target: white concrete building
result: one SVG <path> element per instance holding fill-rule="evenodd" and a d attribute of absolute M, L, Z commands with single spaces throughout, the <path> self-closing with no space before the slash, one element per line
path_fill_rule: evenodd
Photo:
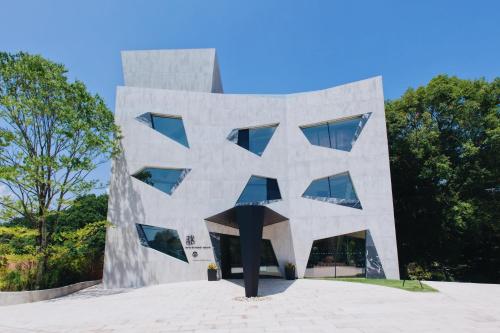
<path fill-rule="evenodd" d="M 216 262 L 222 278 L 240 277 L 248 253 L 242 255 L 244 240 L 240 238 L 242 212 L 234 207 L 265 207 L 260 212 L 262 239 L 254 252 L 260 252 L 260 276 L 283 276 L 286 262 L 295 263 L 297 276 L 359 276 L 399 279 L 382 83 L 381 76 L 320 91 L 283 95 L 253 95 L 223 94 L 215 49 L 130 51 L 122 52 L 125 86 L 117 88 L 115 121 L 121 128 L 123 154 L 113 161 L 108 218 L 114 226 L 108 228 L 105 255 L 104 282 L 107 287 L 130 287 L 179 281 L 207 279 L 207 263 Z"/>

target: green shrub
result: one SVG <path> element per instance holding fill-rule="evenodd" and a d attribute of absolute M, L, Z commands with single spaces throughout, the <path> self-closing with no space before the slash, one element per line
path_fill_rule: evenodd
<path fill-rule="evenodd" d="M 102 277 L 102 271 L 105 241 L 105 235 L 107 223 L 106 220 L 87 224 L 82 228 L 75 231 L 63 232 L 59 235 L 57 244 L 51 246 L 50 250 L 51 254 L 47 265 L 48 269 L 46 279 L 46 285 L 53 287 L 69 284 L 86 280 L 99 279 Z"/>
<path fill-rule="evenodd" d="M 421 281 L 422 280 L 426 280 L 430 279 L 431 275 L 431 273 L 426 271 L 424 267 L 421 266 L 414 262 L 408 264 L 407 268 L 407 272 L 409 279 Z"/>
<path fill-rule="evenodd" d="M 37 230 L 24 227 L 16 226 L 12 227 L 0 226 L 0 255 L 15 254 L 23 255 L 24 254 L 34 254 L 35 252 Z"/>
<path fill-rule="evenodd" d="M 36 271 L 38 260 L 38 256 L 28 255 L 15 255 L 6 255 L 1 259 L 2 263 L 0 266 L 0 290 L 9 291 L 17 291 L 33 289 L 35 285 Z"/>
<path fill-rule="evenodd" d="M 428 280 L 431 278 L 432 274 L 425 269 L 425 268 L 418 264 L 414 262 L 412 262 L 407 265 L 407 274 L 409 279 L 412 280 L 417 280 L 422 288 L 423 288 L 423 286 L 421 282 L 423 280 Z M 405 282 L 403 280 L 403 287 Z"/>
<path fill-rule="evenodd" d="M 77 230 L 60 232 L 54 235 L 52 244 L 48 250 L 47 268 L 43 283 L 44 288 L 52 288 L 87 280 L 100 279 L 102 275 L 102 271 L 107 221 L 99 221 L 90 223 Z M 0 290 L 12 291 L 33 289 L 35 285 L 36 271 L 40 256 L 36 254 L 34 242 L 36 235 L 36 230 L 16 226 L 14 227 L 0 227 L 0 285 Z"/>

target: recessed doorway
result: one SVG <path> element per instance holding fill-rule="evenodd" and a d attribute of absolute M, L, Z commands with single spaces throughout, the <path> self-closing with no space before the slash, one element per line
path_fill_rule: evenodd
<path fill-rule="evenodd" d="M 224 279 L 239 279 L 243 278 L 243 268 L 241 254 L 240 236 L 215 233 L 211 233 L 211 236 L 216 259 L 221 270 L 221 277 Z M 262 278 L 280 278 L 281 276 L 277 259 L 270 240 L 268 239 L 261 239 L 261 253 L 259 275 Z"/>

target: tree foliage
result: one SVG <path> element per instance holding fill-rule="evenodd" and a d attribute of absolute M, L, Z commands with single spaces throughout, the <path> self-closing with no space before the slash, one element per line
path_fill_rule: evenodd
<path fill-rule="evenodd" d="M 108 195 L 104 194 L 97 196 L 94 194 L 87 195 L 76 198 L 68 209 L 64 210 L 60 215 L 58 226 L 57 225 L 59 231 L 74 230 L 82 228 L 89 223 L 97 221 L 102 221 L 107 219 Z"/>
<path fill-rule="evenodd" d="M 81 281 L 100 279 L 102 275 L 106 227 L 107 201 L 107 195 L 96 196 L 92 194 L 80 197 L 71 202 L 69 208 L 61 212 L 60 227 L 54 231 L 49 246 L 47 261 L 47 269 L 43 277 L 44 287 L 49 288 L 62 286 Z M 0 226 L 0 290 L 28 290 L 37 288 L 37 276 L 38 262 L 43 259 L 37 250 L 37 229 L 19 225 L 20 218 Z"/>
<path fill-rule="evenodd" d="M 483 80 L 467 80 L 441 75 L 431 80 L 427 86 L 408 90 L 401 98 L 386 103 L 386 111 L 396 224 L 401 270 L 410 262 L 416 261 L 428 268 L 437 267 L 445 271 L 444 278 L 449 274 L 459 280 L 490 282 L 500 282 L 500 217 L 499 213 L 500 175 L 500 77 L 491 82 Z"/>
<path fill-rule="evenodd" d="M 0 204 L 3 208 L 4 219 L 22 216 L 27 223 L 38 228 L 38 252 L 44 257 L 38 270 L 40 284 L 45 269 L 51 235 L 56 228 L 61 211 L 66 207 L 69 200 L 90 190 L 95 187 L 96 181 L 88 177 L 97 165 L 107 160 L 118 151 L 118 130 L 113 120 L 113 115 L 99 96 L 90 94 L 81 81 L 69 82 L 63 65 L 57 64 L 36 55 L 0 53 L 0 183 L 7 188 L 9 194 L 0 199 Z"/>
<path fill-rule="evenodd" d="M 67 230 L 75 230 L 82 227 L 91 222 L 97 221 L 106 220 L 107 216 L 108 194 L 103 194 L 98 196 L 94 194 L 89 194 L 87 195 L 79 196 L 65 209 L 56 214 L 51 214 L 48 218 L 49 232 L 54 233 Z M 9 221 L 5 222 L 3 226 L 11 226 L 9 227 L 20 226 L 30 228 L 31 226 L 30 222 L 21 216 L 13 218 Z M 57 224 L 52 222 L 57 219 Z"/>

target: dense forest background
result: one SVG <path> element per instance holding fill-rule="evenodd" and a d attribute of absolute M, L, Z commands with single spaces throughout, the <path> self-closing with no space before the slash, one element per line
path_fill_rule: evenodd
<path fill-rule="evenodd" d="M 500 283 L 500 136 L 500 77 L 490 82 L 483 80 L 467 80 L 441 75 L 431 80 L 427 86 L 409 90 L 399 99 L 386 102 L 386 114 L 390 155 L 390 162 L 399 256 L 400 270 L 404 277 L 406 264 L 416 262 L 434 274 L 432 279 Z"/>
<path fill-rule="evenodd" d="M 500 218 L 499 214 L 500 176 L 500 77 L 490 82 L 483 80 L 467 80 L 441 75 L 431 80 L 426 86 L 409 90 L 399 99 L 386 102 L 386 112 L 400 269 L 403 278 L 410 262 L 417 263 L 433 274 L 432 279 L 500 283 Z M 54 287 L 81 281 L 101 278 L 102 272 L 108 195 L 85 195 L 79 197 L 65 210 L 50 218 L 59 222 L 55 225 L 48 223 L 51 240 L 44 287 Z M 33 289 L 38 259 L 36 248 L 37 229 L 25 218 L 17 217 L 5 221 L 0 226 L 0 290 Z"/>

